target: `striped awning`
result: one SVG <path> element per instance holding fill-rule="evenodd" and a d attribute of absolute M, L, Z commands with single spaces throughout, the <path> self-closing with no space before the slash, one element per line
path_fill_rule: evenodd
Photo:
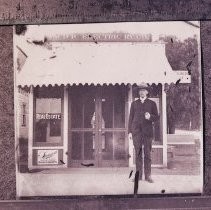
<path fill-rule="evenodd" d="M 176 71 L 173 71 L 167 59 L 165 52 L 165 43 L 120 42 L 65 42 L 61 43 L 57 43 L 49 53 L 41 53 L 37 50 L 30 53 L 21 69 L 16 73 L 16 82 L 17 86 L 38 86 L 78 84 L 101 84 L 135 84 L 133 83 L 139 84 L 143 82 L 148 83 L 163 83 L 175 83 L 179 80 L 181 80 L 181 75 L 178 75 Z M 190 82 L 190 77 L 187 76 L 187 82 Z"/>

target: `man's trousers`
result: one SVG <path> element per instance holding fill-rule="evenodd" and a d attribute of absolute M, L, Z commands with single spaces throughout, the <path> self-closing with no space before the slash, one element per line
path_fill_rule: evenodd
<path fill-rule="evenodd" d="M 152 138 L 151 137 L 143 137 L 139 135 L 135 135 L 135 136 L 133 136 L 133 144 L 134 144 L 134 148 L 135 148 L 135 161 L 136 161 L 136 171 L 139 171 L 139 179 L 141 179 L 142 178 L 142 173 L 143 173 L 143 162 L 144 162 L 144 174 L 145 174 L 145 179 L 148 178 L 149 176 L 151 176 L 151 150 L 152 150 Z M 142 156 L 142 152 L 144 152 L 144 155 Z M 143 156 L 144 156 L 144 161 L 143 161 Z"/>

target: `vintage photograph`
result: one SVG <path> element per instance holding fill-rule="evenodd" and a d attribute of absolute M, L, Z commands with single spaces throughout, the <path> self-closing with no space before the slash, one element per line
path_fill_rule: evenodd
<path fill-rule="evenodd" d="M 200 25 L 198 21 L 173 21 L 169 22 L 133 22 L 111 23 L 44 25 L 20 25 L 14 26 L 13 50 L 14 54 L 15 141 L 16 161 L 16 179 L 17 197 L 51 196 L 100 195 L 159 194 L 195 193 L 202 193 L 203 187 L 203 136 L 201 70 Z"/>

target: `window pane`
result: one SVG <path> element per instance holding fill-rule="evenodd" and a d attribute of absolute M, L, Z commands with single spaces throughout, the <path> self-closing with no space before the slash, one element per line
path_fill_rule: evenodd
<path fill-rule="evenodd" d="M 153 123 L 153 144 L 162 144 L 162 119 L 163 118 L 159 117 L 158 120 Z M 158 112 L 158 113 L 160 117 L 160 108 L 161 98 L 155 97 L 154 98 L 152 97 L 149 98 L 152 100 L 156 103 Z"/>
<path fill-rule="evenodd" d="M 61 99 L 59 98 L 60 99 L 54 98 L 37 98 L 36 101 L 36 113 L 61 113 Z"/>
<path fill-rule="evenodd" d="M 35 125 L 35 142 L 46 142 L 47 140 L 47 133 L 48 121 L 46 120 L 36 120 Z"/>
<path fill-rule="evenodd" d="M 153 131 L 154 137 L 154 141 L 157 142 L 162 142 L 161 133 L 160 125 L 161 121 L 162 120 L 159 120 L 155 122 L 153 126 L 154 133 Z"/>
<path fill-rule="evenodd" d="M 51 98 L 50 99 L 47 95 L 48 91 L 48 88 L 36 88 L 35 91 L 35 134 L 34 136 L 35 142 L 52 143 L 60 143 L 62 140 L 61 134 L 62 134 L 61 122 L 62 118 L 62 109 L 61 111 L 62 105 L 62 98 L 61 100 L 62 95 L 60 95 L 60 98 L 53 97 L 53 89 L 49 87 L 49 94 Z M 55 90 L 56 95 L 58 95 L 58 91 L 56 87 Z"/>
<path fill-rule="evenodd" d="M 51 120 L 50 123 L 50 136 L 61 136 L 61 120 Z"/>

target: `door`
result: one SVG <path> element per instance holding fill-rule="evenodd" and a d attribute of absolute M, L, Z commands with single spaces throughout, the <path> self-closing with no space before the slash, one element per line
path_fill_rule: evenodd
<path fill-rule="evenodd" d="M 69 167 L 124 167 L 128 166 L 128 152 L 127 131 L 126 127 L 127 123 L 127 86 L 77 86 L 69 88 L 69 146 L 68 151 L 69 163 Z"/>

